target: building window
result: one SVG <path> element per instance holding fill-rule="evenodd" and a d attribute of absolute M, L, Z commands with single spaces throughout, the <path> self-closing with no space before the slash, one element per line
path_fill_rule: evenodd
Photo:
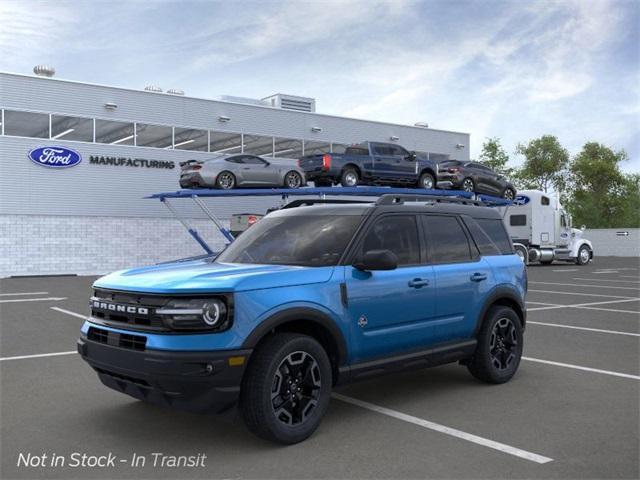
<path fill-rule="evenodd" d="M 242 153 L 242 135 L 236 133 L 222 132 L 210 131 L 210 153 L 229 154 Z"/>
<path fill-rule="evenodd" d="M 49 139 L 49 114 L 4 110 L 4 135 L 17 136 Z"/>
<path fill-rule="evenodd" d="M 244 135 L 244 153 L 263 156 L 273 156 L 273 137 L 262 136 L 256 135 Z"/>
<path fill-rule="evenodd" d="M 157 125 L 136 123 L 136 146 L 152 147 L 159 148 L 171 148 L 173 144 L 173 132 L 171 127 Z"/>
<path fill-rule="evenodd" d="M 51 120 L 51 139 L 56 139 L 87 142 L 93 142 L 93 119 L 58 115 L 52 115 Z"/>
<path fill-rule="evenodd" d="M 302 141 L 300 140 L 283 138 L 276 137 L 274 140 L 275 149 L 274 150 L 274 157 L 298 159 L 298 158 L 302 157 Z"/>
<path fill-rule="evenodd" d="M 174 148 L 182 150 L 203 151 L 208 151 L 208 132 L 205 130 L 189 129 L 176 127 L 174 130 Z"/>
<path fill-rule="evenodd" d="M 329 153 L 331 150 L 331 144 L 326 142 L 304 141 L 304 155 L 311 155 Z"/>
<path fill-rule="evenodd" d="M 116 121 L 95 119 L 95 141 L 98 143 L 125 145 L 134 145 L 134 124 L 132 123 Z"/>

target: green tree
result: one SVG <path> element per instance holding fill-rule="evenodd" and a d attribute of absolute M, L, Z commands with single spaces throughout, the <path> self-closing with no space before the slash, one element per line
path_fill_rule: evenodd
<path fill-rule="evenodd" d="M 566 169 L 569 162 L 569 154 L 567 150 L 563 148 L 556 137 L 551 135 L 543 135 L 542 137 L 531 140 L 526 144 L 518 144 L 516 152 L 523 155 L 525 159 L 523 166 L 517 171 L 518 184 L 542 190 L 546 193 L 552 186 L 557 191 L 562 191 L 566 183 Z"/>
<path fill-rule="evenodd" d="M 512 169 L 506 166 L 509 161 L 509 156 L 502 146 L 499 138 L 494 137 L 492 138 L 487 138 L 482 147 L 482 151 L 479 157 L 479 161 L 483 164 L 499 173 L 508 174 Z"/>
<path fill-rule="evenodd" d="M 625 175 L 621 172 L 619 164 L 627 159 L 627 155 L 623 150 L 615 152 L 608 147 L 596 142 L 590 142 L 585 144 L 579 154 L 574 157 L 570 164 L 568 179 L 569 189 L 566 203 L 569 210 L 572 214 L 576 225 L 584 224 L 592 228 L 635 227 L 640 226 L 640 175 Z"/>

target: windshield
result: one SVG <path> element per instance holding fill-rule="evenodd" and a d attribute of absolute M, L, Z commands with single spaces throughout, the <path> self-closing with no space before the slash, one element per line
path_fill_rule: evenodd
<path fill-rule="evenodd" d="M 359 215 L 289 215 L 281 216 L 265 217 L 246 231 L 216 258 L 216 262 L 227 263 L 267 264 L 309 266 L 315 267 L 336 265 L 362 219 Z"/>

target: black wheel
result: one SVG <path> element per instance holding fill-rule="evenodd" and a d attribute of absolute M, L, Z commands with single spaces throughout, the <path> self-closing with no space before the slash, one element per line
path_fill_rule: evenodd
<path fill-rule="evenodd" d="M 343 187 L 354 187 L 358 185 L 360 179 L 358 173 L 355 169 L 351 168 L 346 168 L 342 173 L 341 177 L 340 182 Z"/>
<path fill-rule="evenodd" d="M 509 187 L 504 190 L 503 195 L 502 195 L 504 199 L 509 200 L 514 200 L 515 196 L 515 192 L 511 187 L 510 189 Z"/>
<path fill-rule="evenodd" d="M 478 335 L 478 344 L 475 352 L 467 367 L 471 374 L 476 378 L 485 382 L 498 384 L 507 382 L 513 377 L 519 365 L 523 348 L 523 337 L 520 319 L 513 309 L 505 306 L 494 306 L 488 312 Z"/>
<path fill-rule="evenodd" d="M 468 192 L 475 192 L 475 185 L 473 179 L 469 178 L 465 178 L 462 183 L 461 187 L 463 191 Z"/>
<path fill-rule="evenodd" d="M 589 247 L 585 245 L 582 245 L 579 249 L 578 254 L 576 259 L 576 263 L 579 265 L 584 265 L 588 264 L 591 259 L 591 253 Z"/>
<path fill-rule="evenodd" d="M 242 383 L 241 402 L 241 411 L 248 428 L 257 435 L 268 440 L 285 444 L 293 444 L 305 440 L 316 430 L 328 407 L 332 385 L 332 370 L 327 354 L 321 345 L 314 339 L 304 335 L 289 333 L 275 334 L 263 342 L 254 353 Z"/>
<path fill-rule="evenodd" d="M 236 184 L 236 178 L 232 173 L 227 171 L 223 171 L 217 176 L 216 180 L 216 184 L 217 188 L 224 189 L 233 189 Z"/>
<path fill-rule="evenodd" d="M 290 188 L 300 188 L 303 182 L 302 177 L 297 171 L 289 171 L 284 178 L 284 183 L 285 187 Z"/>
<path fill-rule="evenodd" d="M 436 183 L 433 175 L 425 172 L 420 176 L 418 184 L 418 188 L 421 188 L 429 190 L 433 189 L 436 187 Z"/>

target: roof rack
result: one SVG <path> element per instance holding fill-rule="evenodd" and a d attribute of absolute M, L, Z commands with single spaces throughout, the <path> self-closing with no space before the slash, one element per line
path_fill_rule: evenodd
<path fill-rule="evenodd" d="M 365 200 L 360 200 L 328 199 L 312 199 L 307 198 L 301 199 L 294 200 L 281 207 L 280 209 L 285 209 L 294 208 L 302 206 L 310 206 L 320 204 L 352 204 L 373 203 L 374 201 L 369 199 Z"/>
<path fill-rule="evenodd" d="M 451 203 L 476 206 L 488 206 L 491 204 L 486 202 L 469 198 L 464 198 L 438 195 L 436 194 L 421 194 L 417 195 L 413 194 L 402 194 L 398 195 L 394 194 L 384 194 L 375 203 L 378 205 L 383 205 L 402 204 L 406 202 L 421 202 L 428 201 L 436 203 Z"/>

